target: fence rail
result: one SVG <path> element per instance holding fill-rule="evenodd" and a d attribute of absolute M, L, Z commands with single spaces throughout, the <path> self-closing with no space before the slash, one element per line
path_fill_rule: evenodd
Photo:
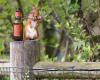
<path fill-rule="evenodd" d="M 79 70 L 73 69 L 68 70 L 66 69 L 67 70 L 63 69 L 58 69 L 50 68 L 48 69 L 31 69 L 32 73 L 33 72 L 32 76 L 34 76 L 36 80 L 47 79 L 59 79 L 57 80 L 62 79 L 100 79 L 100 69 L 90 69 L 92 70 L 80 69 Z M 22 80 L 29 80 L 28 77 L 28 76 L 30 72 L 28 72 L 28 69 L 24 68 L 14 68 L 8 67 L 10 68 L 6 67 L 0 67 L 0 78 L 6 76 L 10 76 L 11 72 L 12 74 L 12 72 L 18 75 L 22 75 L 21 77 L 22 77 Z M 5 78 L 3 79 L 4 78 L 0 79 L 1 80 L 5 80 Z M 16 72 L 16 69 L 19 70 L 19 71 Z M 22 73 L 22 71 L 20 72 L 20 70 L 24 70 L 23 71 Z M 9 79 L 6 80 L 10 80 L 10 78 L 10 77 L 9 78 Z M 21 74 L 25 74 L 23 75 Z"/>
<path fill-rule="evenodd" d="M 28 77 L 29 77 L 31 72 L 31 76 L 35 76 L 33 77 L 35 78 L 31 80 L 43 80 L 45 79 L 48 80 L 52 79 L 50 80 L 56 80 L 54 79 L 58 80 L 75 79 L 75 80 L 80 79 L 85 79 L 83 80 L 87 79 L 94 80 L 92 79 L 97 80 L 97 79 L 99 80 L 100 78 L 100 63 L 80 63 L 83 64 L 81 67 L 76 67 L 81 65 L 79 65 L 79 63 L 67 63 L 68 62 L 62 63 L 55 63 L 55 64 L 51 62 L 51 63 L 40 62 L 38 63 L 31 69 L 30 69 L 23 67 L 22 68 L 14 67 L 6 66 L 10 63 L 5 63 L 8 64 L 3 67 L 4 66 L 0 66 L 0 80 L 10 80 L 10 77 L 11 73 L 15 74 L 17 77 L 17 75 L 21 75 L 21 79 L 24 80 L 30 80 Z M 76 65 L 77 66 L 72 66 L 74 65 L 77 64 Z M 74 64 L 72 65 L 70 64 Z M 58 65 L 59 64 L 61 65 Z M 63 65 L 64 64 L 66 65 Z"/>

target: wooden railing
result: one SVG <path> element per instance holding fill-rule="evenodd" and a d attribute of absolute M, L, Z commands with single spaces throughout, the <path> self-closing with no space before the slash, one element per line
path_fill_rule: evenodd
<path fill-rule="evenodd" d="M 29 80 L 34 80 L 36 78 L 51 78 L 49 79 L 54 78 L 58 78 L 62 79 L 63 78 L 72 79 L 70 78 L 75 79 L 100 79 L 100 62 L 39 62 L 41 54 L 40 53 L 40 48 L 38 42 L 39 41 L 14 41 L 16 42 L 11 42 L 10 45 L 10 60 L 9 62 L 5 61 L 1 61 L 0 66 L 0 75 L 10 75 L 10 80 L 25 80 L 21 78 L 23 77 L 21 76 L 25 76 L 26 73 L 28 73 Z M 6 73 L 6 69 L 10 69 L 7 71 Z"/>
<path fill-rule="evenodd" d="M 52 79 L 56 79 L 54 78 L 59 79 L 100 79 L 100 62 L 81 62 L 83 63 L 79 62 L 39 62 L 35 64 L 32 69 L 30 69 L 32 75 L 30 76 L 34 76 L 34 78 L 42 79 L 45 78 L 50 79 L 48 78 Z M 12 73 L 13 72 L 17 74 L 19 74 L 18 71 L 16 73 L 16 69 L 19 70 L 21 69 L 17 69 L 17 66 L 16 68 L 12 67 L 9 66 L 9 63 L 0 63 L 0 75 L 10 75 L 12 69 L 13 69 Z M 26 73 L 26 69 L 27 70 L 29 69 L 22 68 L 23 72 Z M 4 73 L 3 71 L 4 69 Z M 21 72 L 20 73 L 21 75 Z"/>

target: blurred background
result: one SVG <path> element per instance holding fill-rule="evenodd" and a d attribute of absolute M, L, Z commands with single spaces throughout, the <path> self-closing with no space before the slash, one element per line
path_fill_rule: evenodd
<path fill-rule="evenodd" d="M 15 17 L 15 12 L 17 8 L 20 8 L 22 10 L 23 16 L 24 17 L 28 16 L 32 8 L 32 6 L 34 6 L 38 7 L 41 15 L 43 19 L 42 20 L 39 27 L 40 38 L 41 50 L 41 60 L 45 61 L 49 60 L 50 61 L 91 61 L 100 61 L 100 18 L 100 0 L 0 0 L 0 57 L 1 61 L 3 59 L 9 60 L 9 54 L 10 56 L 9 47 L 10 49 L 9 44 L 12 40 L 13 42 L 12 36 L 12 32 L 13 24 Z M 23 29 L 26 23 L 26 19 L 23 19 L 23 25 L 24 23 Z"/>

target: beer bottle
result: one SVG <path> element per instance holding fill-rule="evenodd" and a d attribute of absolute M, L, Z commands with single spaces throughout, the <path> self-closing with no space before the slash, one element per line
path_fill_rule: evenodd
<path fill-rule="evenodd" d="M 20 9 L 21 8 L 18 8 L 15 13 L 15 20 L 13 26 L 13 38 L 15 41 L 19 41 L 23 40 L 23 30 L 22 17 L 22 13 Z"/>

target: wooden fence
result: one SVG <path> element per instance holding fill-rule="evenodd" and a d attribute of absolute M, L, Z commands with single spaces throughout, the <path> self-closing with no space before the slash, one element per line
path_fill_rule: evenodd
<path fill-rule="evenodd" d="M 14 41 L 16 42 L 11 42 L 10 47 L 10 62 L 8 62 L 0 63 L 0 75 L 10 75 L 10 80 L 40 80 L 45 78 L 48 79 L 53 79 L 51 80 L 56 79 L 100 79 L 100 62 L 41 62 L 40 59 L 40 50 L 38 41 Z M 28 76 L 28 79 L 25 79 L 25 76 Z M 9 69 L 7 74 L 6 69 Z"/>

